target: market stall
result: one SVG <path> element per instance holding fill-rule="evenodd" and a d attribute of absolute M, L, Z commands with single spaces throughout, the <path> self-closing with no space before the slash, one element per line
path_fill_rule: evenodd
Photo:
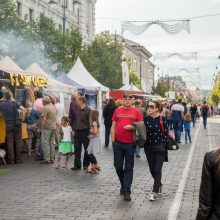
<path fill-rule="evenodd" d="M 71 95 L 77 93 L 77 89 L 75 86 L 71 85 L 67 85 L 53 78 L 48 74 L 44 72 L 44 71 L 38 64 L 34 63 L 24 71 L 26 73 L 32 76 L 39 76 L 47 77 L 48 81 L 47 87 L 44 90 L 44 94 L 57 96 L 60 100 L 61 103 L 64 104 L 65 108 L 65 111 L 68 112 L 69 110 L 69 104 L 71 99 Z"/>

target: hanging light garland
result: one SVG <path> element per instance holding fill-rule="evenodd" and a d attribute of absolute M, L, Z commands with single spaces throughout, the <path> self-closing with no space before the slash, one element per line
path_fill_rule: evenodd
<path fill-rule="evenodd" d="M 154 61 L 160 60 L 162 61 L 166 61 L 171 59 L 175 57 L 177 57 L 181 59 L 182 60 L 187 61 L 192 60 L 196 60 L 198 59 L 198 55 L 197 52 L 190 52 L 188 53 L 159 53 L 155 55 L 154 56 Z"/>
<path fill-rule="evenodd" d="M 141 22 L 144 24 L 138 25 L 138 23 L 141 23 L 137 21 L 126 21 L 122 22 L 121 30 L 123 35 L 125 31 L 129 31 L 131 33 L 135 35 L 140 35 L 144 33 L 150 26 L 154 25 L 158 25 L 166 32 L 171 35 L 173 35 L 177 34 L 183 30 L 186 30 L 189 34 L 190 32 L 190 20 L 188 19 L 184 20 L 180 20 L 176 22 L 172 21 L 165 22 L 161 21 L 151 21 Z"/>

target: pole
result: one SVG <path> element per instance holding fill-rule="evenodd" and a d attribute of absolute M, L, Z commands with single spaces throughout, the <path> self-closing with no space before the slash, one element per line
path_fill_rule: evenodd
<path fill-rule="evenodd" d="M 66 12 L 67 4 L 66 0 L 63 0 L 63 36 L 65 34 L 66 28 Z"/>
<path fill-rule="evenodd" d="M 140 89 L 142 89 L 142 56 L 140 52 Z"/>

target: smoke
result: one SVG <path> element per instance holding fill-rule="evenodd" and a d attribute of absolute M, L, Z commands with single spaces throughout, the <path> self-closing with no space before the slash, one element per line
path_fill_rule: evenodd
<path fill-rule="evenodd" d="M 27 69 L 32 63 L 37 63 L 45 71 L 52 76 L 51 72 L 50 67 L 52 65 L 52 61 L 46 57 L 48 56 L 46 55 L 44 47 L 45 47 L 43 42 L 32 43 L 20 37 L 15 36 L 13 33 L 8 33 L 6 34 L 0 31 L 0 59 L 4 58 L 5 56 L 9 56 L 13 61 L 23 69 Z"/>

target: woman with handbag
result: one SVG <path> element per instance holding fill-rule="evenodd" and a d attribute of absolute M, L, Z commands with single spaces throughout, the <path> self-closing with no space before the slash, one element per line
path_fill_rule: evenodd
<path fill-rule="evenodd" d="M 169 139 L 168 135 L 169 133 L 167 125 L 165 121 L 166 120 L 163 120 L 163 124 L 164 132 L 161 125 L 161 121 L 162 117 L 160 116 L 161 106 L 160 102 L 156 101 L 150 101 L 148 104 L 148 114 L 149 115 L 144 118 L 144 122 L 146 127 L 147 136 L 147 140 L 144 147 L 150 171 L 151 174 L 154 179 L 153 189 L 150 195 L 149 200 L 151 201 L 155 201 L 156 197 L 161 194 L 162 190 L 162 182 L 161 184 L 162 172 L 163 162 L 165 161 L 167 154 L 167 147 L 169 143 Z"/>

